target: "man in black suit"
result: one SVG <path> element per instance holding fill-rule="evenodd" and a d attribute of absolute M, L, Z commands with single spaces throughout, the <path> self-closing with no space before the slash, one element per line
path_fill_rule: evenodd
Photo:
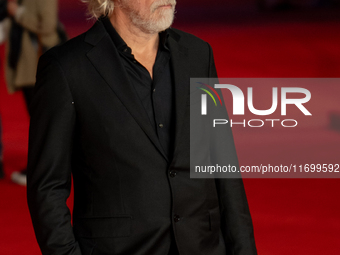
<path fill-rule="evenodd" d="M 66 255 L 204 255 L 251 255 L 256 254 L 252 225 L 242 179 L 190 179 L 189 90 L 190 77 L 217 77 L 211 47 L 205 42 L 191 35 L 169 27 L 173 20 L 175 0 L 135 0 L 106 1 L 86 0 L 93 15 L 100 18 L 90 30 L 63 45 L 52 49 L 41 57 L 38 68 L 35 97 L 31 105 L 32 113 L 30 131 L 28 174 L 28 203 L 37 239 L 43 254 Z M 73 225 L 71 225 L 71 216 L 65 202 L 70 193 L 71 175 L 73 175 L 74 191 Z M 226 160 L 237 161 L 233 140 L 229 135 L 228 145 L 230 153 Z"/>

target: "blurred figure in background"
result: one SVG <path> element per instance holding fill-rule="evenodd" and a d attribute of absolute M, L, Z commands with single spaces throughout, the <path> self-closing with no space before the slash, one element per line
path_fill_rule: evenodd
<path fill-rule="evenodd" d="M 7 37 L 6 57 L 5 70 L 7 87 L 10 94 L 20 90 L 23 92 L 24 98 L 28 109 L 30 103 L 33 95 L 37 65 L 39 56 L 48 49 L 60 43 L 60 37 L 58 33 L 58 4 L 57 0 L 9 0 L 7 3 L 7 12 L 8 18 L 5 19 L 5 27 L 8 32 Z M 19 172 L 14 172 L 11 177 L 14 182 L 22 185 L 26 185 L 26 169 Z"/>

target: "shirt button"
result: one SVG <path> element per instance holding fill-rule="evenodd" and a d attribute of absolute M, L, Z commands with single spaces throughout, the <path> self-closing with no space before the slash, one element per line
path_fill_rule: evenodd
<path fill-rule="evenodd" d="M 173 178 L 177 175 L 177 172 L 175 171 L 170 171 L 170 177 Z"/>
<path fill-rule="evenodd" d="M 137 63 L 137 61 L 135 60 L 133 60 L 133 63 Z"/>
<path fill-rule="evenodd" d="M 126 48 L 125 47 L 124 52 L 127 52 L 129 50 Z"/>
<path fill-rule="evenodd" d="M 175 215 L 174 218 L 174 222 L 176 223 L 180 221 L 181 219 L 179 215 Z"/>
<path fill-rule="evenodd" d="M 163 124 L 159 124 L 159 127 L 162 128 L 164 127 Z"/>
<path fill-rule="evenodd" d="M 157 89 L 153 89 L 153 92 L 157 91 L 155 90 Z"/>

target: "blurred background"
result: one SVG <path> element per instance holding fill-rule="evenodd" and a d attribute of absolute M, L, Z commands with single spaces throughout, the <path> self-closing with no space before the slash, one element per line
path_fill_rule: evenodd
<path fill-rule="evenodd" d="M 210 43 L 213 49 L 219 77 L 240 78 L 238 77 L 261 78 L 273 77 L 282 78 L 296 77 L 327 78 L 340 77 L 340 0 L 334 0 L 256 0 L 178 0 L 176 18 L 173 26 L 195 35 Z M 277 255 L 296 254 L 301 255 L 340 254 L 340 204 L 338 200 L 340 193 L 340 179 L 245 179 L 244 181 L 253 220 L 258 251 L 259 255 Z M 340 163 L 340 85 L 312 87 L 312 110 L 321 118 L 293 130 L 275 129 L 253 129 L 237 127 L 233 128 L 236 145 L 241 165 L 253 165 L 270 162 L 274 164 L 308 163 Z M 0 180 L 0 255 L 32 255 L 41 254 L 35 239 L 27 207 L 25 187 L 18 186 L 10 181 L 10 174 L 25 167 L 27 158 L 27 148 L 29 120 L 21 92 L 8 96 L 5 86 L 3 68 L 1 68 L 0 87 L 0 110 L 3 126 L 4 158 L 5 179 Z M 77 0 L 59 0 L 59 16 L 71 38 L 87 30 L 94 23 L 85 16 L 86 7 Z M 271 86 L 259 86 L 254 89 L 254 94 L 263 92 L 269 98 L 271 94 Z M 262 98 L 254 99 L 254 105 L 264 109 L 270 108 L 270 103 L 262 105 Z M 4 59 L 4 46 L 0 45 L 0 59 Z M 72 197 L 68 202 L 72 208 Z"/>

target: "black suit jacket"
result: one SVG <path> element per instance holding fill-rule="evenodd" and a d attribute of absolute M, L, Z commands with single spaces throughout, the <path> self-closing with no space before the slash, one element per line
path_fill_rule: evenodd
<path fill-rule="evenodd" d="M 30 129 L 27 194 L 29 207 L 37 239 L 43 254 L 64 255 L 167 255 L 170 246 L 172 230 L 181 255 L 195 255 L 256 254 L 252 225 L 242 179 L 190 179 L 189 166 L 189 77 L 215 77 L 216 73 L 211 47 L 205 42 L 191 35 L 171 28 L 169 42 L 175 90 L 176 126 L 174 159 L 168 159 L 163 151 L 146 113 L 122 65 L 117 50 L 100 20 L 90 30 L 63 45 L 52 49 L 42 56 L 39 62 L 35 97 L 31 105 L 32 115 Z M 74 183 L 74 206 L 72 227 L 70 213 L 65 203 L 70 193 L 72 172 Z M 231 162 L 237 161 L 233 141 L 230 133 L 229 149 L 231 153 L 226 158 Z"/>

